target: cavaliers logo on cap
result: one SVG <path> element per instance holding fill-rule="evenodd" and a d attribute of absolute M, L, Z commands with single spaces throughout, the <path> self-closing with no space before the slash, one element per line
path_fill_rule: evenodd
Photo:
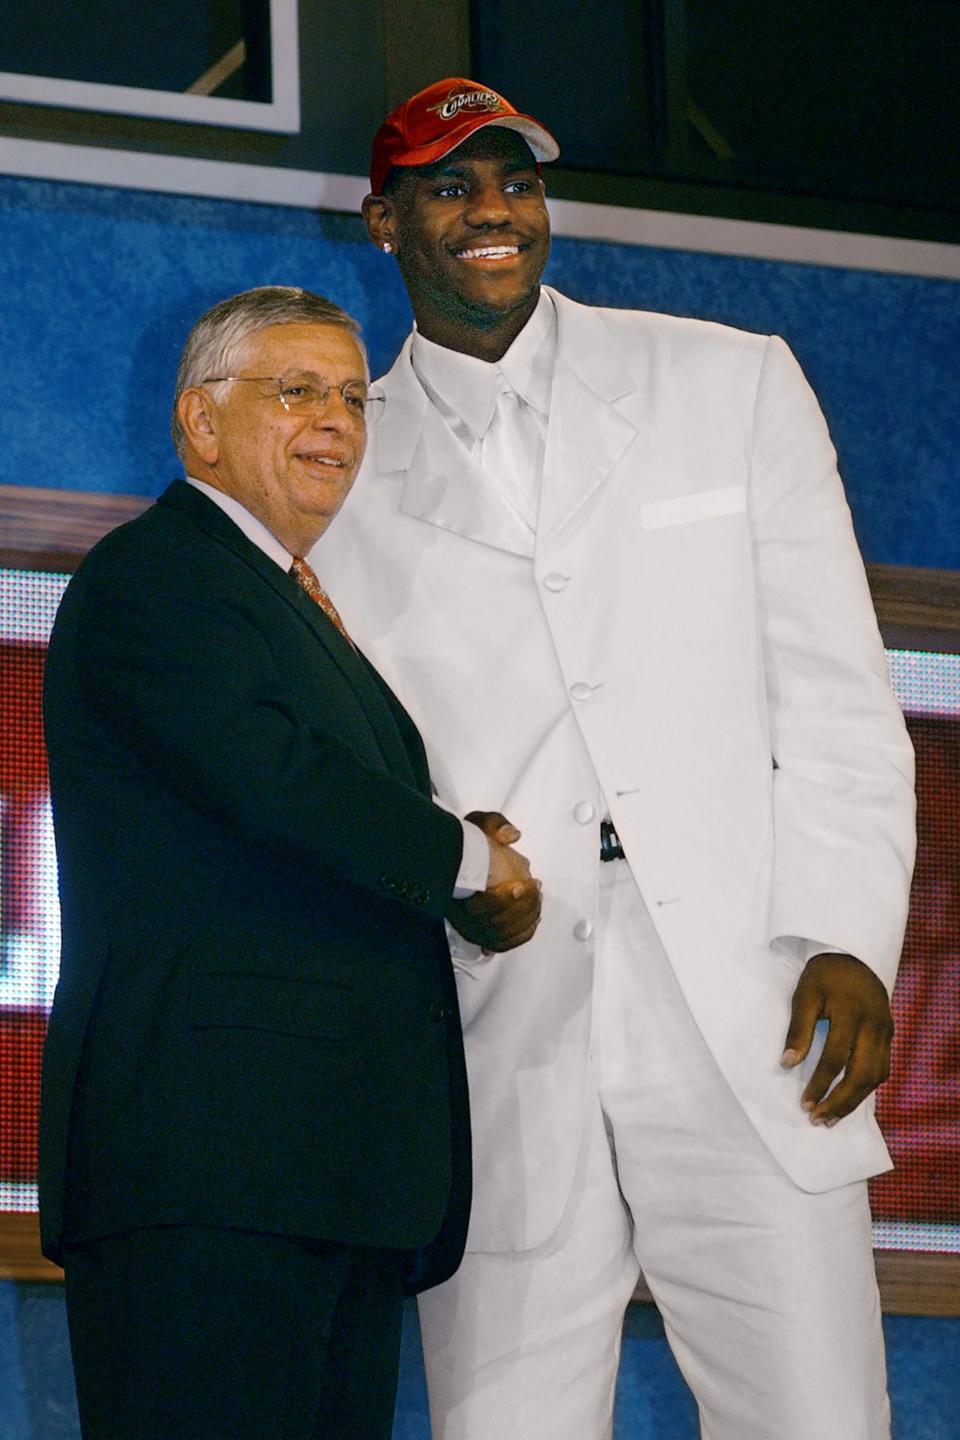
<path fill-rule="evenodd" d="M 503 126 L 522 135 L 537 162 L 556 159 L 560 149 L 550 132 L 531 116 L 519 113 L 509 102 L 488 86 L 464 76 L 449 76 L 427 87 L 405 101 L 388 115 L 374 137 L 371 155 L 371 187 L 373 195 L 379 195 L 392 167 L 430 165 L 443 158 L 477 130 L 487 125 Z"/>
<path fill-rule="evenodd" d="M 454 119 L 463 110 L 483 111 L 490 112 L 501 111 L 506 109 L 500 96 L 493 91 L 477 89 L 469 91 L 453 91 L 440 103 L 427 107 L 430 111 L 436 113 L 444 120 Z"/>

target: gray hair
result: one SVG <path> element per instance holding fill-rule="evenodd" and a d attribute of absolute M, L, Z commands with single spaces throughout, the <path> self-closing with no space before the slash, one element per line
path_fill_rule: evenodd
<path fill-rule="evenodd" d="M 185 438 L 177 412 L 180 397 L 186 389 L 202 384 L 208 376 L 228 374 L 235 368 L 245 341 L 266 327 L 286 323 L 309 323 L 341 326 L 352 334 L 365 357 L 359 325 L 353 317 L 325 297 L 298 287 L 282 286 L 261 286 L 223 300 L 204 313 L 194 324 L 189 334 L 178 366 L 171 425 L 174 444 L 180 459 L 184 458 Z"/>

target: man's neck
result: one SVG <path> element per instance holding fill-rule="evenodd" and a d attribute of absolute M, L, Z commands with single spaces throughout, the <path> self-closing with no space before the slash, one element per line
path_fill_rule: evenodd
<path fill-rule="evenodd" d="M 539 286 L 520 306 L 506 313 L 492 314 L 488 312 L 464 312 L 457 315 L 439 313 L 432 307 L 422 318 L 413 304 L 418 330 L 425 338 L 438 345 L 492 363 L 501 359 L 531 317 L 539 302 Z"/>
<path fill-rule="evenodd" d="M 275 546 L 279 546 L 290 556 L 305 556 L 325 531 L 330 522 L 330 517 L 314 516 L 314 524 L 308 524 L 300 518 L 273 513 L 267 509 L 251 505 L 251 496 L 241 498 L 225 485 L 215 468 L 205 465 L 193 454 L 188 451 L 186 462 L 187 481 L 196 485 L 200 482 L 211 500 L 216 500 L 218 494 L 225 497 L 227 503 L 221 506 L 253 543 L 286 568 L 281 556 L 275 553 Z M 273 541 L 265 541 L 258 529 L 269 533 Z M 243 513 L 255 523 L 253 527 L 246 524 L 242 517 Z"/>

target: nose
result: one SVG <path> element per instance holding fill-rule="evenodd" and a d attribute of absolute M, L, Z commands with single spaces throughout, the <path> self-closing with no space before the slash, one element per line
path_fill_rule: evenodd
<path fill-rule="evenodd" d="M 467 224 L 477 228 L 489 228 L 502 227 L 510 222 L 511 213 L 508 199 L 498 182 L 492 180 L 476 186 L 470 193 L 464 217 Z"/>

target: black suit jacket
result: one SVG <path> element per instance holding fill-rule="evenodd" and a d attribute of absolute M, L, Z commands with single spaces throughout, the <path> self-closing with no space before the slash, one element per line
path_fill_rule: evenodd
<path fill-rule="evenodd" d="M 95 546 L 68 587 L 50 639 L 44 701 L 63 913 L 62 967 L 44 1055 L 39 1198 L 45 1252 L 58 1259 L 63 1244 L 158 1222 L 212 1224 L 420 1251 L 419 1281 L 432 1284 L 455 1268 L 463 1245 L 469 1200 L 469 1136 L 459 1018 L 442 918 L 458 870 L 462 838 L 457 820 L 432 804 L 423 748 L 412 722 L 386 686 L 297 585 L 201 493 L 177 481 L 148 512 Z"/>

